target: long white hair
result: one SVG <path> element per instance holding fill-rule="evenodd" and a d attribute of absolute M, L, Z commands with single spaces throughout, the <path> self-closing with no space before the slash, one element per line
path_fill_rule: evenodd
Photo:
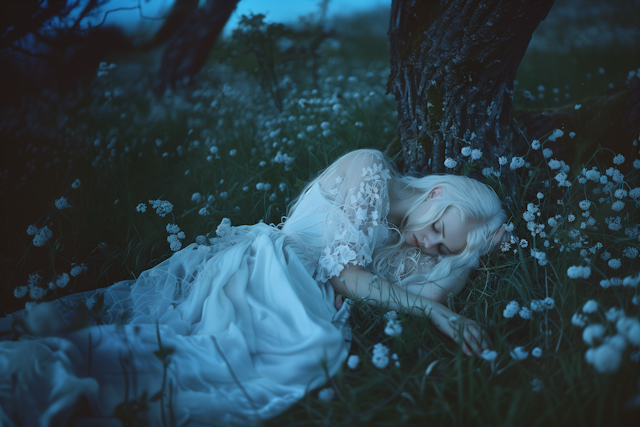
<path fill-rule="evenodd" d="M 391 232 L 386 244 L 376 249 L 372 256 L 372 263 L 367 267 L 375 273 L 393 282 L 398 282 L 404 285 L 419 284 L 444 278 L 455 268 L 477 268 L 481 256 L 491 251 L 493 238 L 506 220 L 507 216 L 495 191 L 489 186 L 468 177 L 444 174 L 434 174 L 422 177 L 416 177 L 399 173 L 395 164 L 386 154 L 381 153 L 391 176 L 389 183 L 389 198 L 399 201 L 398 196 L 402 191 L 410 190 L 411 195 L 416 193 L 420 195 L 405 214 L 399 227 L 385 222 Z M 468 223 L 472 227 L 467 236 L 467 245 L 460 254 L 445 256 L 427 273 L 416 273 L 406 278 L 408 273 L 414 271 L 417 266 L 420 250 L 404 243 L 403 235 L 407 231 L 415 231 L 423 229 L 438 221 L 447 208 L 464 223 Z M 429 193 L 437 187 L 442 187 L 443 191 L 442 196 L 430 199 L 430 208 L 426 214 L 414 221 L 408 222 L 408 218 L 424 201 Z M 301 198 L 321 176 L 321 172 L 307 184 L 300 193 L 289 205 L 289 216 L 293 213 L 299 204 Z"/>

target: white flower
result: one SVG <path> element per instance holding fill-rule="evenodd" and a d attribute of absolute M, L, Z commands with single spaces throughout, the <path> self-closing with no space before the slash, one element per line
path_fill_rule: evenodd
<path fill-rule="evenodd" d="M 625 162 L 625 157 L 621 154 L 617 154 L 613 159 L 613 163 L 619 165 Z"/>
<path fill-rule="evenodd" d="M 579 313 L 575 313 L 573 316 L 571 321 L 573 325 L 579 327 L 583 327 L 586 325 L 587 317 L 584 315 Z"/>
<path fill-rule="evenodd" d="M 570 132 L 569 135 L 572 140 L 575 136 L 577 134 L 574 132 Z"/>
<path fill-rule="evenodd" d="M 229 155 L 233 157 L 234 156 L 237 154 L 237 150 L 236 149 L 232 149 L 231 151 L 230 149 Z"/>
<path fill-rule="evenodd" d="M 600 373 L 611 373 L 616 372 L 620 365 L 622 357 L 620 350 L 613 346 L 608 344 L 604 344 L 596 348 L 589 349 L 585 354 L 585 359 Z"/>
<path fill-rule="evenodd" d="M 325 121 L 326 122 L 322 122 L 320 126 L 322 128 L 320 129 L 326 130 L 330 128 L 330 123 Z"/>
<path fill-rule="evenodd" d="M 191 201 L 194 202 L 199 203 L 201 201 L 202 197 L 200 193 L 198 192 L 196 192 L 192 194 Z"/>
<path fill-rule="evenodd" d="M 69 275 L 65 272 L 58 276 L 56 280 L 56 285 L 61 288 L 63 288 L 69 283 L 70 279 Z"/>
<path fill-rule="evenodd" d="M 625 311 L 620 308 L 616 307 L 611 307 L 610 309 L 605 312 L 605 316 L 608 321 L 613 323 L 617 322 L 618 318 L 624 317 L 624 312 Z"/>
<path fill-rule="evenodd" d="M 489 361 L 490 362 L 494 361 L 497 357 L 497 352 L 492 350 L 483 350 L 482 354 L 481 352 L 481 357 L 485 360 Z"/>
<path fill-rule="evenodd" d="M 614 196 L 617 198 L 621 199 L 627 196 L 628 194 L 626 190 L 624 189 L 619 189 L 615 191 Z"/>
<path fill-rule="evenodd" d="M 632 345 L 636 346 L 640 346 L 640 322 L 637 318 L 633 317 L 626 317 L 622 316 L 616 323 L 616 328 L 619 334 L 625 337 Z"/>
<path fill-rule="evenodd" d="M 356 127 L 362 128 L 363 127 L 363 123 L 361 122 L 355 122 L 354 125 Z"/>
<path fill-rule="evenodd" d="M 82 267 L 78 266 L 74 266 L 71 270 L 69 274 L 74 277 L 78 276 L 82 271 Z"/>
<path fill-rule="evenodd" d="M 581 105 L 582 104 L 575 104 L 574 107 L 575 111 L 576 110 L 580 109 Z"/>
<path fill-rule="evenodd" d="M 623 250 L 623 255 L 626 257 L 633 259 L 638 257 L 638 249 L 633 247 L 628 247 Z"/>
<path fill-rule="evenodd" d="M 461 154 L 466 157 L 466 156 L 470 156 L 472 151 L 470 146 L 466 146 L 461 149 Z"/>
<path fill-rule="evenodd" d="M 546 158 L 548 158 L 552 156 L 553 155 L 553 151 L 551 149 L 547 148 L 546 147 L 543 151 L 543 156 Z"/>
<path fill-rule="evenodd" d="M 514 170 L 524 166 L 526 164 L 525 163 L 522 157 L 513 157 L 511 161 L 510 168 L 510 169 Z"/>
<path fill-rule="evenodd" d="M 38 247 L 42 247 L 52 236 L 54 234 L 49 230 L 47 226 L 44 226 L 40 229 L 39 229 L 33 240 L 33 244 Z M 28 230 L 28 232 L 33 231 L 30 226 Z"/>
<path fill-rule="evenodd" d="M 321 390 L 318 394 L 318 398 L 321 400 L 325 401 L 329 401 L 333 400 L 335 396 L 335 392 L 333 388 L 329 387 L 330 388 L 325 388 Z"/>
<path fill-rule="evenodd" d="M 625 277 L 622 284 L 625 286 L 637 287 L 640 282 L 640 273 L 638 273 L 635 277 L 633 276 L 629 276 Z"/>
<path fill-rule="evenodd" d="M 501 165 L 502 166 L 507 164 L 508 163 L 508 159 L 504 156 L 500 156 L 498 159 L 499 165 Z"/>
<path fill-rule="evenodd" d="M 521 346 L 517 346 L 514 350 L 510 352 L 511 357 L 515 360 L 519 361 L 524 360 L 528 357 L 528 352 Z"/>
<path fill-rule="evenodd" d="M 531 319 L 531 311 L 530 309 L 526 307 L 522 307 L 519 312 L 520 317 L 524 319 Z"/>
<path fill-rule="evenodd" d="M 389 348 L 380 343 L 379 343 L 374 346 L 373 353 L 372 362 L 377 368 L 381 369 L 385 368 L 388 364 L 389 360 L 388 356 L 389 354 Z"/>
<path fill-rule="evenodd" d="M 573 214 L 569 214 L 568 217 L 567 216 L 569 222 L 571 222 L 575 221 L 576 218 Z"/>
<path fill-rule="evenodd" d="M 208 216 L 210 213 L 207 207 L 202 207 L 198 212 L 199 215 L 204 216 Z"/>
<path fill-rule="evenodd" d="M 592 313 L 596 312 L 598 307 L 598 303 L 594 300 L 588 300 L 583 306 L 582 311 L 585 313 Z"/>
<path fill-rule="evenodd" d="M 457 162 L 451 158 L 446 158 L 444 162 L 444 166 L 447 168 L 455 168 L 457 164 Z"/>
<path fill-rule="evenodd" d="M 591 271 L 590 267 L 586 266 L 572 266 L 567 269 L 567 274 L 569 278 L 582 278 L 586 279 L 590 276 L 591 272 Z"/>
<path fill-rule="evenodd" d="M 531 355 L 537 358 L 541 357 L 542 353 L 542 350 L 538 347 L 536 347 L 532 350 Z"/>
<path fill-rule="evenodd" d="M 46 289 L 36 286 L 32 286 L 34 287 L 30 287 L 29 292 L 31 299 L 35 300 L 39 300 L 43 298 L 45 295 L 47 291 Z"/>
<path fill-rule="evenodd" d="M 149 203 L 151 203 L 153 209 L 156 209 L 156 213 L 161 217 L 163 217 L 172 212 L 173 206 L 170 202 L 161 200 L 149 200 Z"/>
<path fill-rule="evenodd" d="M 621 264 L 621 263 L 620 259 L 610 259 L 608 262 L 608 266 L 614 270 L 620 268 Z"/>
<path fill-rule="evenodd" d="M 481 158 L 483 154 L 481 150 L 477 149 L 473 149 L 475 150 L 472 150 L 471 155 L 472 160 L 477 160 Z"/>
<path fill-rule="evenodd" d="M 65 197 L 61 197 L 60 199 L 55 200 L 55 206 L 60 210 L 71 207 L 67 202 L 66 198 Z"/>
<path fill-rule="evenodd" d="M 519 306 L 518 302 L 514 300 L 510 302 L 504 310 L 502 315 L 506 318 L 511 318 L 515 316 L 519 311 Z"/>
<path fill-rule="evenodd" d="M 402 332 L 403 328 L 397 320 L 389 320 L 385 328 L 385 333 L 390 336 L 399 336 Z"/>
<path fill-rule="evenodd" d="M 635 169 L 640 169 L 640 159 L 636 159 L 635 161 L 634 159 L 633 165 Z"/>
<path fill-rule="evenodd" d="M 195 242 L 199 245 L 205 245 L 207 242 L 206 237 L 203 235 L 198 235 L 197 237 L 196 235 Z"/>
<path fill-rule="evenodd" d="M 19 286 L 14 289 L 14 296 L 19 299 L 24 297 L 26 294 L 28 290 L 28 287 L 26 286 Z"/>
<path fill-rule="evenodd" d="M 356 369 L 359 364 L 360 360 L 359 356 L 357 355 L 352 355 L 348 358 L 347 363 L 348 367 L 351 369 Z"/>
<path fill-rule="evenodd" d="M 579 207 L 583 210 L 588 210 L 590 207 L 590 201 L 588 200 L 583 200 L 579 202 Z"/>
<path fill-rule="evenodd" d="M 167 240 L 170 244 L 170 249 L 175 252 L 180 250 L 182 246 L 182 243 L 180 242 L 177 234 L 172 234 L 167 237 Z"/>
<path fill-rule="evenodd" d="M 218 226 L 216 230 L 216 235 L 219 237 L 224 237 L 231 232 L 231 220 L 228 218 L 223 218 L 221 222 Z"/>
<path fill-rule="evenodd" d="M 600 341 L 604 335 L 606 331 L 605 327 L 601 324 L 590 324 L 584 330 L 582 336 L 585 343 L 592 346 L 596 344 L 596 341 Z"/>
<path fill-rule="evenodd" d="M 138 212 L 142 212 L 142 213 L 146 212 L 147 207 L 146 206 L 144 203 L 141 203 L 137 205 L 136 209 Z"/>
<path fill-rule="evenodd" d="M 384 316 L 385 319 L 388 320 L 395 320 L 397 319 L 397 315 L 396 311 L 392 310 L 390 311 L 388 311 Z"/>
<path fill-rule="evenodd" d="M 81 181 L 78 179 L 77 179 L 71 184 L 72 188 L 76 189 L 80 187 L 81 185 Z"/>
<path fill-rule="evenodd" d="M 180 230 L 179 226 L 176 225 L 178 224 L 172 224 L 168 223 L 166 227 L 166 231 L 171 234 L 175 234 L 179 232 Z"/>
<path fill-rule="evenodd" d="M 541 145 L 539 140 L 533 140 L 531 144 L 532 149 L 537 150 L 539 149 Z"/>
<path fill-rule="evenodd" d="M 599 256 L 605 261 L 606 261 L 610 259 L 612 255 L 611 254 L 610 252 L 606 251 L 605 251 Z"/>
<path fill-rule="evenodd" d="M 559 129 L 555 129 L 552 133 L 548 138 L 551 141 L 556 141 L 556 139 L 564 135 L 564 133 L 563 131 Z"/>
<path fill-rule="evenodd" d="M 612 204 L 611 209 L 617 212 L 621 211 L 624 208 L 625 204 L 625 203 L 619 200 Z"/>

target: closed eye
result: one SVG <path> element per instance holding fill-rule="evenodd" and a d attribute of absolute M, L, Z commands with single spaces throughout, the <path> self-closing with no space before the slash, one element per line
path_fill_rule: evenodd
<path fill-rule="evenodd" d="M 447 254 L 443 252 L 442 248 L 442 244 L 440 244 L 438 248 L 439 254 L 443 255 L 443 256 Z M 433 231 L 437 233 L 438 231 L 435 227 L 435 223 L 432 223 L 431 228 L 432 226 Z"/>

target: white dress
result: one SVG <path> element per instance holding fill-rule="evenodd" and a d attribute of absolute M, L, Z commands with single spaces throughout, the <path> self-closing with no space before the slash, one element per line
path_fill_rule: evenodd
<path fill-rule="evenodd" d="M 279 226 L 261 224 L 233 227 L 221 226 L 211 245 L 191 244 L 160 264 L 142 273 L 137 280 L 125 280 L 103 289 L 64 297 L 53 303 L 68 324 L 73 321 L 77 306 L 91 306 L 101 323 L 80 330 L 43 337 L 22 336 L 16 341 L 0 341 L 0 426 L 66 426 L 79 415 L 110 419 L 146 398 L 148 409 L 138 413 L 152 426 L 168 424 L 188 426 L 246 424 L 256 418 L 266 419 L 282 412 L 303 397 L 305 393 L 324 384 L 346 360 L 351 336 L 348 321 L 348 303 L 336 312 L 330 277 L 337 275 L 349 262 L 367 267 L 374 248 L 386 242 L 389 234 L 386 219 L 389 209 L 388 182 L 390 177 L 386 158 L 376 150 L 356 150 L 337 161 L 307 188 L 288 219 Z M 25 316 L 24 310 L 2 320 L 5 329 L 14 316 Z M 163 363 L 159 340 L 166 356 Z"/>

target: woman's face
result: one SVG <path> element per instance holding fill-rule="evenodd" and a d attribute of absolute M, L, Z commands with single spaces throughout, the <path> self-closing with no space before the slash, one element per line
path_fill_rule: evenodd
<path fill-rule="evenodd" d="M 429 226 L 423 229 L 415 231 L 405 231 L 404 236 L 406 245 L 420 248 L 423 253 L 433 255 L 455 255 L 463 251 L 466 246 L 468 233 L 472 228 L 470 224 L 465 224 L 448 208 L 439 219 Z M 408 217 L 408 223 L 418 219 L 427 213 L 431 206 L 430 199 L 442 196 L 442 187 L 436 187 L 428 196 L 426 200 Z"/>

